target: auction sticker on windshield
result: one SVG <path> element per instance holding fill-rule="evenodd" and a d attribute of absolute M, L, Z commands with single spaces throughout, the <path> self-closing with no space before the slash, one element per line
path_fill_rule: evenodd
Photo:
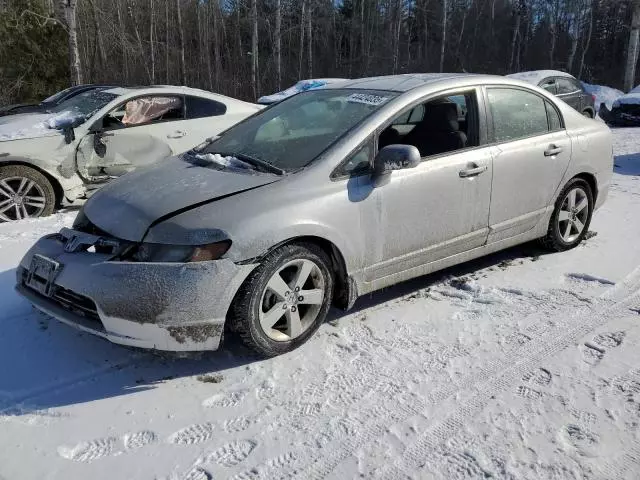
<path fill-rule="evenodd" d="M 347 99 L 348 102 L 361 103 L 371 105 L 380 105 L 388 100 L 388 97 L 370 94 L 355 93 L 348 96 Z"/>

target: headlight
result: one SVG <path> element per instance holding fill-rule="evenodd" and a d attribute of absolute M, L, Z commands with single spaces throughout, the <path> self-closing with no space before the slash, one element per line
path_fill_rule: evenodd
<path fill-rule="evenodd" d="M 227 252 L 231 245 L 231 240 L 224 241 L 205 245 L 195 246 L 171 245 L 148 243 L 140 244 L 131 255 L 130 259 L 134 261 L 143 262 L 157 262 L 161 263 L 172 262 L 177 262 L 181 263 L 207 261 L 218 259 Z"/>

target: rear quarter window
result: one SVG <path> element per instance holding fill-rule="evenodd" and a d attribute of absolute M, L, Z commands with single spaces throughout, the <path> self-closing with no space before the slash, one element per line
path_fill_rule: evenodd
<path fill-rule="evenodd" d="M 186 119 L 193 119 L 224 115 L 226 112 L 227 108 L 225 104 L 213 100 L 190 96 L 186 96 Z"/>

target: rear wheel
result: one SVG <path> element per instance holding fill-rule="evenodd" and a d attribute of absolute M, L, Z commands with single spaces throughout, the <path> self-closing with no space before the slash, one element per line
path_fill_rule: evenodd
<path fill-rule="evenodd" d="M 292 351 L 311 337 L 323 322 L 331 305 L 334 280 L 329 258 L 320 248 L 312 244 L 290 244 L 282 247 L 269 254 L 247 279 L 237 294 L 230 311 L 231 328 L 239 334 L 246 345 L 264 356 L 273 356 Z"/>
<path fill-rule="evenodd" d="M 51 215 L 55 207 L 55 191 L 50 181 L 39 171 L 23 165 L 9 165 L 0 167 L 0 222 L 6 222 Z"/>
<path fill-rule="evenodd" d="M 549 225 L 547 235 L 542 239 L 542 243 L 550 249 L 557 251 L 564 251 L 575 247 L 580 243 L 588 231 L 593 211 L 593 193 L 588 183 L 584 179 L 576 178 L 567 183 L 558 198 Z"/>
<path fill-rule="evenodd" d="M 592 111 L 588 109 L 587 109 L 582 112 L 583 116 L 587 117 L 588 118 L 594 118 L 594 115 Z"/>

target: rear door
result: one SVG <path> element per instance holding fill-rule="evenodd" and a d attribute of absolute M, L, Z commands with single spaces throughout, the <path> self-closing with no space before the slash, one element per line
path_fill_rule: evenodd
<path fill-rule="evenodd" d="M 552 201 L 571 159 L 571 141 L 565 130 L 561 114 L 552 103 L 535 92 L 519 87 L 487 87 L 486 92 L 491 130 L 493 165 L 493 175 L 489 224 L 490 228 L 489 243 L 525 233 L 534 228 Z"/>

